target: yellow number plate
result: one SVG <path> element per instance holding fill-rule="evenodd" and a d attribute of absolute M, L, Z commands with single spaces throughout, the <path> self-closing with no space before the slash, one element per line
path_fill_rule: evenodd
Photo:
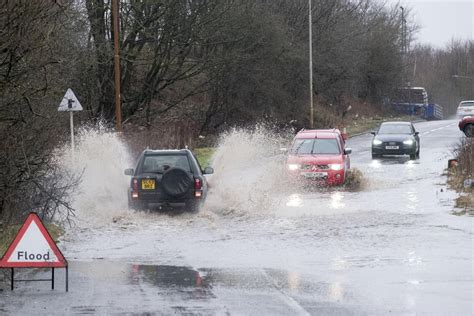
<path fill-rule="evenodd" d="M 145 190 L 151 190 L 155 189 L 155 180 L 151 179 L 142 179 L 142 189 Z"/>

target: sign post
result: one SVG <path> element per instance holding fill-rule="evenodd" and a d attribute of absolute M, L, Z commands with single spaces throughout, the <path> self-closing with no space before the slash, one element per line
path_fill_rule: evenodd
<path fill-rule="evenodd" d="M 74 134 L 73 113 L 75 112 L 71 111 L 70 112 L 70 127 L 71 141 L 71 145 L 72 155 L 74 156 L 75 149 Z"/>
<path fill-rule="evenodd" d="M 15 281 L 52 281 L 51 287 L 54 291 L 54 268 L 65 268 L 66 278 L 66 293 L 68 290 L 68 263 L 42 222 L 36 213 L 30 213 L 25 222 L 20 229 L 17 235 L 3 256 L 0 261 L 0 268 L 11 268 L 11 289 L 13 292 L 15 283 L 14 274 L 14 268 L 51 268 L 51 279 L 24 279 Z"/>
<path fill-rule="evenodd" d="M 66 111 L 70 113 L 70 120 L 71 140 L 71 144 L 72 158 L 74 162 L 74 152 L 75 148 L 74 137 L 74 132 L 73 115 L 74 111 L 82 111 L 83 109 L 79 101 L 72 90 L 69 87 L 65 95 L 59 105 L 58 110 L 59 111 Z"/>

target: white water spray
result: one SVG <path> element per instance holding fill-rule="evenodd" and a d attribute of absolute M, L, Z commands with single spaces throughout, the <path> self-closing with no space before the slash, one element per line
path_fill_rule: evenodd
<path fill-rule="evenodd" d="M 67 145 L 57 151 L 56 156 L 65 175 L 82 174 L 81 182 L 73 194 L 73 207 L 76 211 L 77 219 L 91 223 L 110 223 L 114 216 L 122 215 L 128 213 L 127 200 L 127 188 L 129 184 L 129 178 L 123 174 L 125 168 L 133 166 L 129 153 L 126 146 L 117 133 L 100 128 L 81 128 L 77 136 L 74 160 Z"/>
<path fill-rule="evenodd" d="M 284 183 L 284 155 L 279 151 L 280 146 L 287 146 L 290 138 L 283 135 L 278 135 L 263 126 L 258 126 L 253 130 L 241 129 L 234 129 L 222 135 L 217 149 L 213 157 L 213 164 L 215 172 L 211 179 L 211 190 L 207 201 L 208 209 L 217 212 L 240 211 L 264 211 L 281 202 L 281 191 L 286 189 L 280 184 Z"/>

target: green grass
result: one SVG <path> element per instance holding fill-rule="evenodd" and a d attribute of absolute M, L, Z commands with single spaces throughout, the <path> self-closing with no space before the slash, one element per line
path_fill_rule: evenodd
<path fill-rule="evenodd" d="M 204 168 L 210 165 L 211 159 L 216 149 L 214 148 L 208 147 L 204 147 L 202 148 L 195 148 L 193 151 L 195 154 L 202 168 Z"/>
<path fill-rule="evenodd" d="M 3 256 L 3 255 L 14 239 L 20 229 L 22 225 L 11 225 L 4 227 L 0 233 L 0 255 Z M 58 242 L 59 237 L 64 234 L 63 228 L 55 224 L 45 224 L 48 231 L 56 242 Z"/>

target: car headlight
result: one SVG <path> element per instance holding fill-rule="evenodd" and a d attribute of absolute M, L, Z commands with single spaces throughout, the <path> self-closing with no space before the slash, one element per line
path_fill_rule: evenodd
<path fill-rule="evenodd" d="M 337 171 L 342 169 L 342 164 L 329 164 L 329 168 L 332 170 Z"/>
<path fill-rule="evenodd" d="M 408 145 L 413 145 L 414 141 L 412 139 L 408 139 L 404 141 L 403 140 L 403 144 Z"/>
<path fill-rule="evenodd" d="M 373 145 L 381 145 L 382 143 L 383 142 L 377 139 L 374 139 L 373 141 Z"/>
<path fill-rule="evenodd" d="M 300 169 L 300 165 L 298 164 L 288 164 L 288 169 L 293 171 L 296 170 Z"/>

